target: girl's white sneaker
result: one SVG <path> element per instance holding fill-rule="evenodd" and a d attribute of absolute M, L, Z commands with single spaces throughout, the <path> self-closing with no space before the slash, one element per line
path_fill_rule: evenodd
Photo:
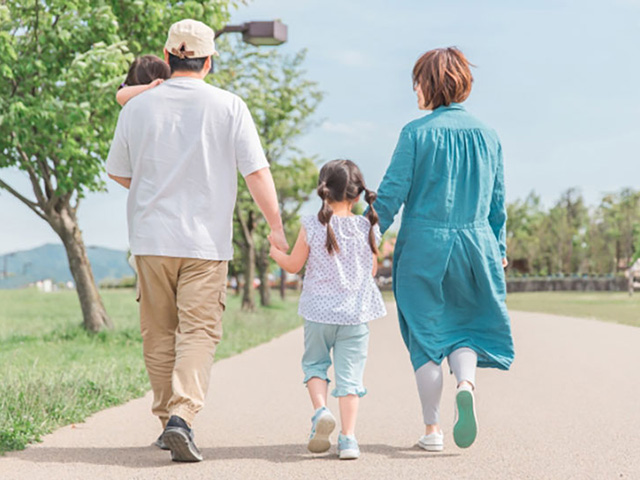
<path fill-rule="evenodd" d="M 435 432 L 428 435 L 424 435 L 419 439 L 418 444 L 420 447 L 427 451 L 438 452 L 443 450 L 444 436 L 442 431 L 440 432 Z"/>

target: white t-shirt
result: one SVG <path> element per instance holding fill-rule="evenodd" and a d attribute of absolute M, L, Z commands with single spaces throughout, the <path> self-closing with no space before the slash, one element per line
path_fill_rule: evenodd
<path fill-rule="evenodd" d="M 217 260 L 229 260 L 233 258 L 232 224 L 237 192 L 237 170 L 244 176 L 268 166 L 255 126 L 247 106 L 238 96 L 210 85 L 201 80 L 185 77 L 171 79 L 131 99 L 121 111 L 106 165 L 107 172 L 111 175 L 132 178 L 127 207 L 130 248 L 133 255 L 150 255 Z"/>

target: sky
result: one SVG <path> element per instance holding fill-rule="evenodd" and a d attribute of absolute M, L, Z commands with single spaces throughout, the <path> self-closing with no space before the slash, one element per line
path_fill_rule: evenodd
<path fill-rule="evenodd" d="M 602 194 L 626 187 L 640 188 L 640 63 L 637 59 L 640 42 L 640 0 L 546 0 L 528 1 L 486 0 L 482 2 L 466 0 L 442 1 L 414 0 L 397 1 L 367 0 L 255 0 L 234 12 L 231 23 L 279 19 L 288 25 L 289 41 L 278 48 L 290 54 L 307 48 L 307 78 L 317 81 L 325 97 L 317 112 L 315 125 L 298 142 L 306 153 L 326 161 L 336 158 L 350 158 L 360 165 L 369 188 L 377 188 L 387 166 L 402 126 L 426 113 L 418 110 L 411 79 L 413 64 L 428 49 L 454 45 L 461 49 L 474 65 L 474 87 L 465 105 L 470 112 L 498 131 L 503 144 L 508 202 L 524 198 L 532 190 L 541 196 L 545 205 L 552 205 L 567 188 L 579 187 L 589 205 L 596 206 Z M 79 221 L 86 244 L 121 249 L 128 248 L 125 205 L 126 191 L 112 182 L 108 182 L 108 192 L 88 195 L 79 209 Z M 0 254 L 60 242 L 49 226 L 9 194 L 0 190 Z M 16 172 L 2 170 L 0 178 L 26 192 L 29 184 Z"/>

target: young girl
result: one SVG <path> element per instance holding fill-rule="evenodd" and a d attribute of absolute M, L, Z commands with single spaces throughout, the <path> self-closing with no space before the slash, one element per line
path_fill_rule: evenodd
<path fill-rule="evenodd" d="M 374 280 L 377 264 L 377 245 L 380 240 L 377 215 L 372 205 L 377 195 L 366 188 L 362 174 L 356 164 L 348 160 L 334 160 L 323 166 L 319 175 L 317 192 L 324 204 L 317 216 L 303 217 L 299 236 L 290 256 L 272 246 L 270 255 L 286 272 L 297 273 L 307 262 L 307 267 L 298 312 L 305 320 L 305 351 L 301 362 L 314 411 L 308 449 L 314 453 L 322 453 L 330 449 L 329 437 L 337 422 L 326 406 L 328 382 L 327 371 L 331 363 L 330 352 L 332 348 L 336 380 L 336 387 L 331 394 L 339 399 L 342 429 L 338 439 L 338 454 L 340 459 L 356 459 L 361 454 L 354 434 L 359 398 L 367 394 L 363 384 L 363 374 L 367 355 L 369 332 L 368 321 L 387 315 L 383 300 Z M 364 192 L 369 208 L 366 217 L 352 214 L 352 208 Z"/>
<path fill-rule="evenodd" d="M 132 98 L 147 90 L 160 84 L 165 80 L 169 78 L 171 74 L 169 65 L 165 61 L 154 55 L 143 55 L 135 59 L 131 65 L 124 83 L 121 84 L 116 94 L 116 99 L 122 107 Z"/>

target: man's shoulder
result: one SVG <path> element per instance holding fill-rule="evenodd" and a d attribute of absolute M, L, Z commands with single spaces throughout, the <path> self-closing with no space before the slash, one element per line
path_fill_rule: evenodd
<path fill-rule="evenodd" d="M 212 100 L 226 102 L 231 104 L 244 103 L 242 99 L 237 95 L 231 92 L 202 81 L 195 83 L 189 85 L 191 92 L 194 93 L 194 91 L 206 101 L 207 99 Z M 138 103 L 153 103 L 166 96 L 173 96 L 171 92 L 171 85 L 167 82 L 144 92 L 138 95 L 127 102 L 127 105 L 131 104 L 134 105 Z"/>
<path fill-rule="evenodd" d="M 244 104 L 244 101 L 237 95 L 229 91 L 202 81 L 202 83 L 199 87 L 199 89 L 204 98 L 213 101 L 226 103 L 235 106 Z"/>

